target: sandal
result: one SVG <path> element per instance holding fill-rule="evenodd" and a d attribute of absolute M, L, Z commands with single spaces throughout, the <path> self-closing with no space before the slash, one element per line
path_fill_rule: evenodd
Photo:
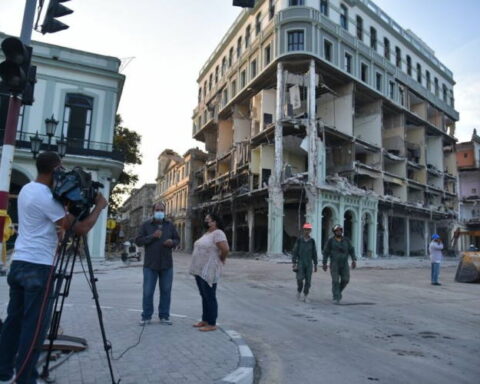
<path fill-rule="evenodd" d="M 214 325 L 207 325 L 198 329 L 200 330 L 198 331 L 206 332 L 213 331 L 217 330 L 217 327 Z"/>
<path fill-rule="evenodd" d="M 203 321 L 201 321 L 192 325 L 194 326 L 192 327 L 199 328 L 204 327 L 208 325 L 208 323 Z"/>

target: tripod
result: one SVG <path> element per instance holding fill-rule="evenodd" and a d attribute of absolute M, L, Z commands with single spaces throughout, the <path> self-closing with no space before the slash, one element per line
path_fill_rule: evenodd
<path fill-rule="evenodd" d="M 83 247 L 88 268 L 89 278 L 89 283 L 95 302 L 100 329 L 108 363 L 112 384 L 116 384 L 120 382 L 115 381 L 110 355 L 111 345 L 107 339 L 103 321 L 102 311 L 100 306 L 98 292 L 96 286 L 96 279 L 94 275 L 93 268 L 89 251 L 86 236 L 74 235 L 71 229 L 66 234 L 60 248 L 58 257 L 55 264 L 55 273 L 54 288 L 52 297 L 53 303 L 53 311 L 48 338 L 50 342 L 48 347 L 46 361 L 42 371 L 41 377 L 47 379 L 49 375 L 49 364 L 54 342 L 58 336 L 59 327 L 65 300 L 68 296 L 72 280 L 75 261 L 78 255 L 81 243 L 83 243 Z M 69 240 L 72 240 L 70 248 L 69 245 Z"/>

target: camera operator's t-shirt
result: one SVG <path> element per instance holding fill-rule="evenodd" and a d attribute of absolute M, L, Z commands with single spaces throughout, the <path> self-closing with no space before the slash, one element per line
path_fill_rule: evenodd
<path fill-rule="evenodd" d="M 14 254 L 12 260 L 17 260 L 40 264 L 52 265 L 58 239 L 56 231 L 56 222 L 64 217 L 66 213 L 64 208 L 60 202 L 54 199 L 50 189 L 44 184 L 32 181 L 24 186 L 20 191 L 17 202 L 19 223 L 18 234 L 15 244 Z"/>

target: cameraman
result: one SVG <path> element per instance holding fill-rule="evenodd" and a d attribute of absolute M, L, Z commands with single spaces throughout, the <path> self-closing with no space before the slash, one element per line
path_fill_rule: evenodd
<path fill-rule="evenodd" d="M 99 192 L 95 201 L 95 207 L 87 218 L 81 221 L 75 221 L 75 217 L 65 211 L 65 207 L 58 201 L 53 198 L 52 192 L 54 171 L 61 168 L 61 158 L 54 152 L 42 152 L 35 161 L 38 174 L 37 179 L 27 184 L 22 188 L 18 197 L 19 233 L 15 243 L 14 253 L 7 281 L 10 287 L 10 299 L 5 320 L 0 337 L 0 381 L 13 380 L 18 384 L 35 384 L 38 376 L 36 365 L 47 330 L 51 314 L 51 304 L 48 299 L 52 291 L 56 248 L 62 233 L 71 228 L 78 235 L 84 235 L 93 227 L 101 212 L 108 205 L 105 199 Z"/>

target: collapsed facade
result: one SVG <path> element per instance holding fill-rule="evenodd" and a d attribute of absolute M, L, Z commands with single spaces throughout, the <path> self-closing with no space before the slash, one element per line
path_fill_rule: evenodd
<path fill-rule="evenodd" d="M 454 108 L 452 73 L 436 58 L 432 50 L 410 31 L 405 31 L 370 0 L 327 1 L 299 0 L 259 0 L 252 10 L 245 10 L 238 17 L 200 72 L 198 102 L 193 114 L 193 137 L 205 143 L 208 159 L 204 167 L 195 173 L 195 192 L 199 202 L 192 208 L 199 216 L 207 211 L 216 211 L 224 217 L 232 249 L 238 251 L 280 253 L 291 248 L 305 220 L 314 225 L 313 235 L 320 250 L 336 223 L 342 224 L 360 256 L 395 255 L 426 255 L 430 234 L 437 232 L 444 238 L 450 238 L 457 213 L 457 174 L 454 131 L 458 113 Z"/>

